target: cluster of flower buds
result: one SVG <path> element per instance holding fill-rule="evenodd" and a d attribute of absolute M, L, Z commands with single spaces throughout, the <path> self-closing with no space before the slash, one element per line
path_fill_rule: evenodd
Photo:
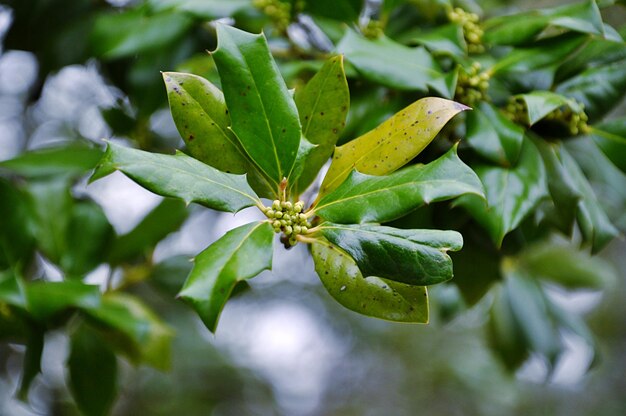
<path fill-rule="evenodd" d="M 489 82 L 490 76 L 489 72 L 480 72 L 482 67 L 480 63 L 474 62 L 468 70 L 461 68 L 459 74 L 455 94 L 455 100 L 471 107 L 480 101 L 488 101 L 487 91 L 489 87 Z"/>
<path fill-rule="evenodd" d="M 470 54 L 477 54 L 485 52 L 484 46 L 482 43 L 482 39 L 484 32 L 479 23 L 480 17 L 475 13 L 468 12 L 459 7 L 448 9 L 447 14 L 448 19 L 452 22 L 458 24 L 462 27 L 464 37 Z"/>
<path fill-rule="evenodd" d="M 270 221 L 276 233 L 283 233 L 288 239 L 290 246 L 297 244 L 296 235 L 308 234 L 309 224 L 306 215 L 302 213 L 304 206 L 304 202 L 300 201 L 293 203 L 289 201 L 284 201 L 274 200 L 271 207 L 266 207 L 264 213 Z"/>
<path fill-rule="evenodd" d="M 361 27 L 361 31 L 364 36 L 370 39 L 374 39 L 378 38 L 383 35 L 383 23 L 379 20 L 375 20 L 373 19 L 368 21 L 366 25 Z"/>
<path fill-rule="evenodd" d="M 267 16 L 268 16 L 278 31 L 282 33 L 285 32 L 290 23 L 292 11 L 290 2 L 284 2 L 280 0 L 253 0 L 253 5 Z"/>
<path fill-rule="evenodd" d="M 569 131 L 572 136 L 588 133 L 590 129 L 587 123 L 588 117 L 584 111 L 584 106 L 580 103 L 576 103 L 579 107 L 578 111 L 574 111 L 571 107 L 567 106 L 557 108 L 548 114 L 545 118 L 547 120 L 560 122 L 568 127 Z"/>
<path fill-rule="evenodd" d="M 528 111 L 525 103 L 522 98 L 516 97 L 510 97 L 506 106 L 504 110 L 505 115 L 511 120 L 519 124 L 524 125 L 528 125 Z"/>

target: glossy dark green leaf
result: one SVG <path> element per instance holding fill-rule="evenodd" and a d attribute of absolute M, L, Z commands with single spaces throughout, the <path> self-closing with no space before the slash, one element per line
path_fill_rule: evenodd
<path fill-rule="evenodd" d="M 35 241 L 31 224 L 33 220 L 27 195 L 22 190 L 18 188 L 10 182 L 0 178 L 0 218 L 4 219 L 0 223 L 0 269 L 11 268 L 21 269 L 27 266 L 34 253 L 35 245 Z"/>
<path fill-rule="evenodd" d="M 471 214 L 488 232 L 494 242 L 497 246 L 501 245 L 504 236 L 519 225 L 521 221 L 531 213 L 542 199 L 547 196 L 546 175 L 542 159 L 535 145 L 529 140 L 525 138 L 517 165 L 511 168 L 506 168 L 490 166 L 478 166 L 473 168 L 483 183 L 487 198 L 487 204 L 481 199 L 471 195 L 462 197 L 460 202 Z"/>
<path fill-rule="evenodd" d="M 587 41 L 584 48 L 580 49 L 575 55 L 570 57 L 564 65 L 560 66 L 558 73 L 558 79 L 567 79 L 578 74 L 591 67 L 598 67 L 611 64 L 626 59 L 626 43 L 623 39 L 617 40 L 613 40 L 598 38 L 592 38 Z"/>
<path fill-rule="evenodd" d="M 550 364 L 554 365 L 562 349 L 561 337 L 555 324 L 551 318 L 547 299 L 538 283 L 524 275 L 515 271 L 509 271 L 504 282 L 504 287 L 507 292 L 511 310 L 518 324 L 526 343 L 532 351 L 536 352 L 547 358 Z"/>
<path fill-rule="evenodd" d="M 329 158 L 344 127 L 350 103 L 350 96 L 343 66 L 343 56 L 339 55 L 329 59 L 315 76 L 302 88 L 296 91 L 295 100 L 298 109 L 303 135 L 309 142 L 317 146 L 306 159 L 302 172 L 299 176 L 296 189 L 296 195 L 306 189 L 312 182 L 323 165 Z"/>
<path fill-rule="evenodd" d="M 325 177 L 321 187 L 320 196 L 328 193 L 338 187 L 355 168 L 360 173 L 372 175 L 383 175 L 391 173 L 408 163 L 430 143 L 449 120 L 457 114 L 470 108 L 453 101 L 434 97 L 428 97 L 419 100 L 395 114 L 379 126 L 356 139 L 336 148 L 333 157 L 331 165 Z"/>
<path fill-rule="evenodd" d="M 527 12 L 491 19 L 486 22 L 485 41 L 494 44 L 510 44 L 514 45 L 528 42 L 533 40 L 545 29 L 549 26 L 573 30 L 579 32 L 604 36 L 604 27 L 601 15 L 595 0 L 587 0 L 582 2 L 548 9 L 534 10 Z"/>
<path fill-rule="evenodd" d="M 398 43 L 384 36 L 371 40 L 363 37 L 349 28 L 337 48 L 338 52 L 344 54 L 346 58 L 365 78 L 389 87 L 404 90 L 412 90 L 425 91 L 430 87 L 446 98 L 453 98 L 455 80 L 447 79 L 436 62 L 423 47 L 411 48 Z"/>
<path fill-rule="evenodd" d="M 284 177 L 289 178 L 297 156 L 301 135 L 301 127 L 296 106 L 272 57 L 264 35 L 253 35 L 232 27 L 219 24 L 217 28 L 218 40 L 218 47 L 213 56 L 218 69 L 227 105 L 230 112 L 232 128 L 249 157 L 278 185 Z"/>
<path fill-rule="evenodd" d="M 587 138 L 582 137 L 567 143 L 567 149 L 575 159 L 589 181 L 608 218 L 622 233 L 626 233 L 626 173 L 622 172 L 614 165 L 611 162 L 598 146 Z"/>
<path fill-rule="evenodd" d="M 521 77 L 526 76 L 528 72 L 548 67 L 553 67 L 552 71 L 556 70 L 556 65 L 560 64 L 580 47 L 585 43 L 587 37 L 581 36 L 564 36 L 540 42 L 530 47 L 519 48 L 515 49 L 498 61 L 495 64 L 490 70 L 493 74 L 499 75 L 503 73 L 513 73 L 517 76 Z"/>
<path fill-rule="evenodd" d="M 561 158 L 564 165 L 581 194 L 581 199 L 579 202 L 577 220 L 580 229 L 584 240 L 591 244 L 593 254 L 597 252 L 609 243 L 609 242 L 620 233 L 611 222 L 607 216 L 601 203 L 596 196 L 594 191 L 587 179 L 576 162 L 566 150 L 562 148 L 561 153 Z"/>
<path fill-rule="evenodd" d="M 587 253 L 570 246 L 557 245 L 552 243 L 545 243 L 529 247 L 520 254 L 517 259 L 519 263 L 518 267 L 522 269 L 530 276 L 541 279 L 551 281 L 569 289 L 600 289 L 617 281 L 616 272 L 608 262 L 598 257 L 592 257 Z"/>
<path fill-rule="evenodd" d="M 459 25 L 453 24 L 449 24 L 437 28 L 424 34 L 420 34 L 411 38 L 412 41 L 423 45 L 433 53 L 438 53 L 447 54 L 455 56 L 465 56 L 467 53 L 467 46 L 464 38 L 462 29 Z"/>
<path fill-rule="evenodd" d="M 591 134 L 594 141 L 602 150 L 607 157 L 623 172 L 626 172 L 626 117 L 616 119 L 607 121 L 592 127 Z"/>
<path fill-rule="evenodd" d="M 153 10 L 158 11 L 173 10 L 190 14 L 197 18 L 211 20 L 223 17 L 229 17 L 247 7 L 250 7 L 251 0 L 230 0 L 226 1 L 220 0 L 149 0 L 148 2 Z"/>
<path fill-rule="evenodd" d="M 25 290 L 29 313 L 36 319 L 42 321 L 46 321 L 53 318 L 68 309 L 87 309 L 96 308 L 100 305 L 101 295 L 98 285 L 88 285 L 78 281 L 70 281 L 52 282 L 36 281 L 27 285 Z"/>
<path fill-rule="evenodd" d="M 455 146 L 440 158 L 426 165 L 413 165 L 386 176 L 375 176 L 365 175 L 354 171 L 337 189 L 323 197 L 315 208 L 317 215 L 332 222 L 349 224 L 373 222 L 388 222 L 404 215 L 424 204 L 451 199 L 468 193 L 483 195 L 482 184 L 474 172 L 458 158 Z"/>
<path fill-rule="evenodd" d="M 486 159 L 496 164 L 506 167 L 515 165 L 519 157 L 524 135 L 524 130 L 518 125 L 509 120 L 493 106 L 485 102 L 481 102 L 478 107 L 472 111 L 467 113 L 466 124 L 466 139 L 468 144 L 479 154 Z"/>
<path fill-rule="evenodd" d="M 329 223 L 324 223 L 320 229 L 322 235 L 333 244 L 337 245 L 349 254 L 356 262 L 363 276 L 376 276 L 411 285 L 425 286 L 440 283 L 453 278 L 452 262 L 446 251 L 460 251 L 463 243 L 461 235 L 454 231 L 428 230 L 406 230 L 374 225 L 344 225 Z"/>
<path fill-rule="evenodd" d="M 108 293 L 102 297 L 100 306 L 85 310 L 86 314 L 103 330 L 108 341 L 113 343 L 116 349 L 126 354 L 134 364 L 145 363 L 159 369 L 168 369 L 171 359 L 171 341 L 173 337 L 173 331 L 156 316 L 154 312 L 150 309 L 137 298 L 128 294 L 120 293 Z"/>
<path fill-rule="evenodd" d="M 556 92 L 560 94 L 574 99 L 583 104 L 586 114 L 593 120 L 602 117 L 615 108 L 615 104 L 619 102 L 626 94 L 626 61 L 619 61 L 612 64 L 603 66 L 590 68 L 561 84 L 556 88 Z"/>
<path fill-rule="evenodd" d="M 107 59 L 117 59 L 148 51 L 156 51 L 179 39 L 190 27 L 194 21 L 188 15 L 180 13 L 161 13 L 149 15 L 139 8 L 119 13 L 103 14 L 96 19 L 91 38 L 91 42 L 94 53 Z"/>
<path fill-rule="evenodd" d="M 304 9 L 312 14 L 346 22 L 354 20 L 358 17 L 360 11 L 363 6 L 363 2 L 360 0 L 318 0 L 314 1 L 307 1 Z"/>
<path fill-rule="evenodd" d="M 245 176 L 224 173 L 180 152 L 175 155 L 157 154 L 129 148 L 109 143 L 106 153 L 93 175 L 91 181 L 104 177 L 118 170 L 145 188 L 159 195 L 181 199 L 187 203 L 195 202 L 213 209 L 229 212 L 236 212 L 242 209 L 259 203 L 258 198 L 245 180 Z"/>
<path fill-rule="evenodd" d="M 30 387 L 35 378 L 41 371 L 41 361 L 44 344 L 44 333 L 43 329 L 34 329 L 29 332 L 29 334 L 26 345 L 26 350 L 24 356 L 22 367 L 22 375 L 19 388 L 17 395 L 22 401 L 27 401 Z"/>
<path fill-rule="evenodd" d="M 67 242 L 66 235 L 69 225 L 74 202 L 71 196 L 68 181 L 61 178 L 29 182 L 29 191 L 31 202 L 32 219 L 34 224 L 33 233 L 37 240 L 38 247 L 49 260 L 58 264 L 65 253 L 67 248 Z"/>
<path fill-rule="evenodd" d="M 105 261 L 115 234 L 113 228 L 99 205 L 91 200 L 76 201 L 72 207 L 71 216 L 65 234 L 65 249 L 59 261 L 59 265 L 66 274 L 66 278 L 83 278 L 86 274 Z"/>
<path fill-rule="evenodd" d="M 73 398 L 81 412 L 87 416 L 104 416 L 109 414 L 117 393 L 117 360 L 115 354 L 97 332 L 83 324 L 70 335 L 70 354 L 67 364 L 69 371 L 69 383 Z"/>
<path fill-rule="evenodd" d="M 68 146 L 43 149 L 23 153 L 17 157 L 13 159 L 0 162 L 0 171 L 5 170 L 30 178 L 48 177 L 55 175 L 79 175 L 83 174 L 87 171 L 94 168 L 98 161 L 102 156 L 102 150 L 82 144 L 73 144 Z"/>
<path fill-rule="evenodd" d="M 532 126 L 551 112 L 556 109 L 562 107 L 568 107 L 576 112 L 581 110 L 580 106 L 575 102 L 562 95 L 547 91 L 534 91 L 530 93 L 516 96 L 525 102 L 528 113 L 528 125 Z"/>
<path fill-rule="evenodd" d="M 549 180 L 547 182 L 550 195 L 554 208 L 553 212 L 549 214 L 548 220 L 556 225 L 561 231 L 567 235 L 571 235 L 578 210 L 578 205 L 582 196 L 576 183 L 563 164 L 560 155 L 562 146 L 558 143 L 552 143 L 539 138 L 533 141 L 540 151 Z"/>
<path fill-rule="evenodd" d="M 188 212 L 185 205 L 182 201 L 171 199 L 164 199 L 161 203 L 145 216 L 137 226 L 127 234 L 120 236 L 114 241 L 108 260 L 111 264 L 118 264 L 122 262 L 129 261 L 145 254 L 156 246 L 156 244 L 169 234 L 179 229 L 188 216 Z"/>
<path fill-rule="evenodd" d="M 195 258 L 192 271 L 179 295 L 186 302 L 193 306 L 209 330 L 215 332 L 220 314 L 237 282 L 254 277 L 262 271 L 267 269 L 271 269 L 273 253 L 272 246 L 274 232 L 269 222 L 260 222 L 245 225 L 230 231 L 206 249 Z"/>
<path fill-rule="evenodd" d="M 511 307 L 510 297 L 511 295 L 503 286 L 499 285 L 493 290 L 494 298 L 490 311 L 490 318 L 487 326 L 489 342 L 509 371 L 514 371 L 525 361 L 528 356 L 528 348 L 523 336 L 519 322 Z"/>
<path fill-rule="evenodd" d="M 373 276 L 364 277 L 353 259 L 339 248 L 324 241 L 320 240 L 312 245 L 312 253 L 316 271 L 329 294 L 343 306 L 361 314 L 391 321 L 400 322 L 427 323 L 429 316 L 427 288 L 423 286 L 408 285 L 390 280 Z"/>

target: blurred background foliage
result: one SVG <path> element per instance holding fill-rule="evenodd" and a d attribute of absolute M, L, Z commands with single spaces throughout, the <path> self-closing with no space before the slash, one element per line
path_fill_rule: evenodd
<path fill-rule="evenodd" d="M 503 414 L 626 415 L 626 366 L 625 245 L 618 235 L 626 229 L 626 127 L 622 99 L 626 91 L 626 12 L 620 1 L 560 2 L 408 0 L 366 1 L 192 0 L 3 0 L 0 9 L 0 414 L 176 414 L 499 415 Z M 394 226 L 459 228 L 465 239 L 465 248 L 454 257 L 455 280 L 433 288 L 430 326 L 399 325 L 364 317 L 340 307 L 323 289 L 302 246 L 276 258 L 274 270 L 256 279 L 226 306 L 216 337 L 210 336 L 195 314 L 174 298 L 190 269 L 189 259 L 232 227 L 247 222 L 253 214 L 245 211 L 234 217 L 154 196 L 117 173 L 88 186 L 86 177 L 99 159 L 105 137 L 147 150 L 168 152 L 184 146 L 170 117 L 160 71 L 195 72 L 220 85 L 211 57 L 203 51 L 214 49 L 216 19 L 256 33 L 264 30 L 289 87 L 299 87 L 316 72 L 329 52 L 337 50 L 346 56 L 352 106 L 342 141 L 357 137 L 420 96 L 438 95 L 468 103 L 476 110 L 452 123 L 417 161 L 430 160 L 461 136 L 460 155 L 484 180 L 490 202 L 503 201 L 499 215 L 482 214 L 475 202 L 465 201 L 462 208 L 438 203 L 395 222 Z"/>

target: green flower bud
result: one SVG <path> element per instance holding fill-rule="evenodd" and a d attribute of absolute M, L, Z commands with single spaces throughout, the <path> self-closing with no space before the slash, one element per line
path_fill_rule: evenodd
<path fill-rule="evenodd" d="M 287 235 L 291 235 L 293 233 L 293 229 L 290 225 L 286 225 L 284 229 L 284 233 Z"/>
<path fill-rule="evenodd" d="M 282 211 L 276 211 L 274 215 L 274 217 L 279 219 L 283 217 L 283 215 L 284 215 Z"/>
<path fill-rule="evenodd" d="M 272 204 L 272 208 L 275 210 L 280 210 L 281 206 L 281 204 L 279 200 L 274 200 Z"/>

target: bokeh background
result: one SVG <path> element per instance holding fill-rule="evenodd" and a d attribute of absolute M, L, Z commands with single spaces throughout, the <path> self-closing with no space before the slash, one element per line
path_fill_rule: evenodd
<path fill-rule="evenodd" d="M 451 285 L 433 288 L 433 318 L 429 326 L 395 324 L 361 316 L 341 307 L 323 289 L 304 246 L 274 258 L 274 269 L 252 280 L 252 288 L 227 304 L 215 336 L 211 335 L 194 313 L 172 297 L 184 278 L 185 262 L 229 229 L 248 222 L 256 214 L 246 210 L 234 216 L 192 206 L 182 227 L 159 242 L 151 256 L 155 263 L 174 257 L 153 284 L 139 284 L 131 290 L 146 300 L 175 331 L 172 370 L 164 372 L 123 362 L 118 396 L 113 415 L 268 415 L 275 414 L 298 415 L 626 415 L 626 286 L 623 277 L 608 291 L 566 293 L 556 289 L 548 292 L 553 300 L 570 311 L 583 315 L 598 340 L 600 360 L 587 372 L 593 353 L 583 341 L 563 335 L 567 351 L 551 374 L 541 359 L 532 357 L 514 374 L 508 373 L 486 343 L 485 329 L 490 296 L 469 310 L 450 311 L 459 295 Z M 99 141 L 103 138 L 137 142 L 142 148 L 161 149 L 180 147 L 182 143 L 170 116 L 159 70 L 183 70 L 211 74 L 201 52 L 215 47 L 211 25 L 172 12 L 158 31 L 148 31 L 128 47 L 138 51 L 125 57 L 107 54 L 107 42 L 113 42 L 118 27 L 101 17 L 117 8 L 142 8 L 140 2 L 124 0 L 14 0 L 2 0 L 0 10 L 0 161 L 9 159 L 23 152 L 73 140 Z M 77 414 L 65 382 L 68 336 L 61 330 L 47 334 L 41 376 L 35 381 L 27 404 L 13 398 L 20 378 L 24 349 L 18 345 L 0 343 L 0 415 Z M 87 186 L 86 178 L 74 186 L 73 195 L 91 197 L 101 206 L 118 235 L 130 231 L 162 200 L 117 173 Z M 616 267 L 621 278 L 626 274 L 625 241 L 617 240 L 600 253 Z M 551 6 L 564 1 L 518 2 L 480 2 L 486 10 Z M 102 283 L 113 271 L 103 265 L 90 273 L 87 282 Z M 39 262 L 47 279 L 60 279 L 59 272 L 42 258 Z M 254 28 L 256 16 L 251 6 L 241 18 Z M 228 9 L 242 0 L 206 2 Z M 604 16 L 618 25 L 626 20 L 624 15 Z M 98 37 L 91 36 L 94 25 L 100 28 Z"/>

